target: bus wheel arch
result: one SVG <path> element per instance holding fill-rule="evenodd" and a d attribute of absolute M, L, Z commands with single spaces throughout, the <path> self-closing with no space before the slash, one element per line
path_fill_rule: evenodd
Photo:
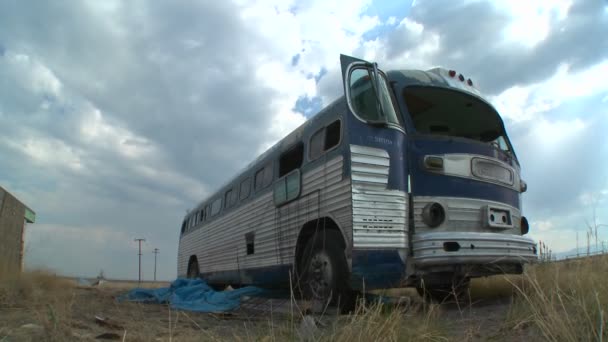
<path fill-rule="evenodd" d="M 345 312 L 354 309 L 355 297 L 349 285 L 349 270 L 345 252 L 346 244 L 344 236 L 336 223 L 330 218 L 323 218 L 311 221 L 304 225 L 299 235 L 296 249 L 294 286 L 299 295 L 312 300 L 322 307 L 329 302 L 336 304 Z"/>
<path fill-rule="evenodd" d="M 296 244 L 295 258 L 294 263 L 296 270 L 302 258 L 303 253 L 310 239 L 314 237 L 316 232 L 317 234 L 325 230 L 330 230 L 335 231 L 340 234 L 341 239 L 338 239 L 341 249 L 346 250 L 346 244 L 343 233 L 338 224 L 330 217 L 323 217 L 321 218 L 309 221 L 303 225 L 298 235 L 298 238 Z"/>
<path fill-rule="evenodd" d="M 194 279 L 199 277 L 200 275 L 200 270 L 198 260 L 196 255 L 191 255 L 189 259 L 187 271 L 187 278 Z"/>

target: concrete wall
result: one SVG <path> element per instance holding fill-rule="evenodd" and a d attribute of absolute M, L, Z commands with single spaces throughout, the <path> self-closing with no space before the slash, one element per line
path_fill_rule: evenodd
<path fill-rule="evenodd" d="M 21 270 L 22 260 L 22 243 L 25 218 L 25 205 L 18 200 L 13 196 L 0 187 L 0 272 L 17 272 Z"/>

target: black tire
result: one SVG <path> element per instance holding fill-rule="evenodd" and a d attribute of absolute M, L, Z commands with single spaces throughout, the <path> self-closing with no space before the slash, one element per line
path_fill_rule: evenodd
<path fill-rule="evenodd" d="M 338 305 L 342 312 L 347 312 L 354 309 L 356 297 L 354 293 L 349 286 L 348 281 L 350 276 L 347 261 L 343 249 L 340 243 L 341 235 L 338 231 L 328 230 L 314 235 L 308 241 L 298 264 L 298 283 L 299 291 L 305 299 L 311 300 L 315 302 L 321 302 L 323 305 L 328 304 Z"/>
<path fill-rule="evenodd" d="M 200 277 L 200 271 L 197 259 L 193 258 L 189 263 L 187 274 L 187 278 L 192 279 L 196 279 Z"/>
<path fill-rule="evenodd" d="M 444 303 L 459 303 L 466 302 L 468 298 L 470 286 L 470 279 L 463 277 L 455 277 L 450 281 L 440 284 L 436 284 L 429 286 L 418 285 L 416 289 L 419 295 L 423 297 L 426 301 L 430 302 L 443 304 Z"/>

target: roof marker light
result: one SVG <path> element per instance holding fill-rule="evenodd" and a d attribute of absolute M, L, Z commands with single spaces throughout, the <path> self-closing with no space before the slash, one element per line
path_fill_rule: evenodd
<path fill-rule="evenodd" d="M 468 78 L 467 83 L 469 86 L 473 86 L 473 83 L 471 79 L 469 79 Z"/>
<path fill-rule="evenodd" d="M 465 79 L 463 75 L 461 74 L 459 74 L 459 79 L 460 81 L 464 81 Z"/>
<path fill-rule="evenodd" d="M 455 77 L 456 73 L 456 71 L 454 70 L 450 70 L 448 74 L 449 74 L 450 77 Z"/>

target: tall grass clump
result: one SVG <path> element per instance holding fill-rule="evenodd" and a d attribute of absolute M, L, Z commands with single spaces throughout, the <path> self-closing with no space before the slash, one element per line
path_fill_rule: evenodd
<path fill-rule="evenodd" d="M 0 311 L 4 312 L 2 320 L 6 326 L 19 327 L 30 325 L 35 331 L 39 333 L 38 337 L 47 340 L 64 340 L 71 336 L 71 312 L 73 301 L 73 291 L 74 285 L 70 282 L 45 271 L 20 272 L 3 268 L 0 272 Z M 2 331 L 2 335 L 9 339 L 14 338 L 19 339 L 24 329 L 17 329 L 13 331 Z"/>
<path fill-rule="evenodd" d="M 359 305 L 354 313 L 336 322 L 332 330 L 328 331 L 321 339 L 325 341 L 340 341 L 344 342 L 363 341 L 448 341 L 439 320 L 440 312 L 440 306 L 435 304 L 420 306 L 388 306 L 379 301 Z"/>
<path fill-rule="evenodd" d="M 608 256 L 598 257 L 552 263 L 544 263 L 529 268 L 524 275 L 520 283 L 512 283 L 515 289 L 515 296 L 507 320 L 507 326 L 512 329 L 519 330 L 529 327 L 536 328 L 544 340 L 555 341 L 608 341 L 607 317 L 608 313 Z"/>

